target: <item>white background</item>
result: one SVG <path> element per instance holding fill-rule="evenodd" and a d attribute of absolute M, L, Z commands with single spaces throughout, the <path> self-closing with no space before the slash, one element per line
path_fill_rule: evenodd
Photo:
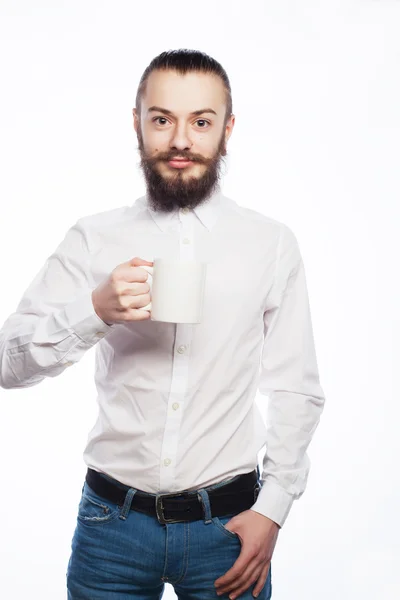
<path fill-rule="evenodd" d="M 132 1 L 0 1 L 0 162 L 1 323 L 14 311 L 24 290 L 77 218 L 131 203 L 144 192 L 131 113 L 140 76 L 153 57 L 165 50 L 182 47 L 203 50 L 221 62 L 231 79 L 236 126 L 227 147 L 229 155 L 222 191 L 240 203 L 289 224 L 298 238 L 306 268 L 321 383 L 326 395 L 326 408 L 309 450 L 312 465 L 307 490 L 295 504 L 279 536 L 272 563 L 273 600 L 394 600 L 400 597 L 399 393 L 394 381 L 399 364 L 399 257 L 400 2 L 387 0 L 271 1 L 136 2 Z M 29 389 L 0 390 L 1 513 L 0 560 L 2 598 L 56 600 L 66 599 L 65 575 L 85 471 L 82 452 L 97 413 L 94 380 L 94 350 L 72 369 Z M 173 588 L 168 585 L 163 598 L 174 598 Z M 259 395 L 255 400 L 265 409 L 266 399 Z"/>

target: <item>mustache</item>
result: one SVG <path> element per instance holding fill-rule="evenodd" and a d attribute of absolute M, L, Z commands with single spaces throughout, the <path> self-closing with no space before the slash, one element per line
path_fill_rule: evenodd
<path fill-rule="evenodd" d="M 197 162 L 204 164 L 210 164 L 212 161 L 212 159 L 207 159 L 202 156 L 184 153 L 180 153 L 174 152 L 176 153 L 160 153 L 156 156 L 150 157 L 146 157 L 147 162 L 150 164 L 154 164 L 160 161 L 164 161 L 168 162 L 177 158 L 178 158 L 190 161 Z"/>

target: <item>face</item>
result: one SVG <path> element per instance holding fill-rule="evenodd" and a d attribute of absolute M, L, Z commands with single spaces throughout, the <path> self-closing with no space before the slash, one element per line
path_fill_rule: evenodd
<path fill-rule="evenodd" d="M 140 166 L 144 174 L 149 201 L 154 210 L 168 212 L 178 208 L 188 207 L 193 208 L 208 198 L 218 185 L 221 173 L 221 163 L 226 153 L 226 144 L 232 132 L 235 118 L 233 114 L 225 121 L 226 104 L 224 87 L 221 79 L 215 75 L 196 72 L 187 72 L 184 76 L 171 69 L 170 71 L 153 71 L 149 76 L 145 93 L 142 98 L 140 115 L 133 108 L 134 126 L 138 139 L 138 146 L 141 159 Z M 180 161 L 172 159 L 186 159 Z"/>

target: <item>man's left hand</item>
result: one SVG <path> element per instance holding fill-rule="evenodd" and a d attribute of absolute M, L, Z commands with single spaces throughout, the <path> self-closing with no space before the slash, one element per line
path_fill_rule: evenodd
<path fill-rule="evenodd" d="M 231 568 L 220 578 L 214 582 L 218 596 L 229 592 L 229 598 L 235 599 L 253 584 L 258 582 L 253 591 L 253 596 L 258 595 L 264 586 L 267 579 L 273 553 L 279 532 L 280 526 L 269 518 L 253 510 L 249 509 L 233 517 L 224 527 L 238 535 L 242 546 L 240 554 Z"/>

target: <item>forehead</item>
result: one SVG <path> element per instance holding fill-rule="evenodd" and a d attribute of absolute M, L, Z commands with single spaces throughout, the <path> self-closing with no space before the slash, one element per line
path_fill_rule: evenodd
<path fill-rule="evenodd" d="M 215 109 L 218 116 L 224 114 L 226 103 L 225 89 L 221 78 L 213 74 L 193 71 L 183 74 L 173 70 L 163 71 L 158 70 L 151 73 L 148 79 L 145 93 L 142 99 L 142 109 L 147 110 L 150 106 L 155 105 L 170 110 L 176 114 L 189 112 L 206 107 Z"/>

